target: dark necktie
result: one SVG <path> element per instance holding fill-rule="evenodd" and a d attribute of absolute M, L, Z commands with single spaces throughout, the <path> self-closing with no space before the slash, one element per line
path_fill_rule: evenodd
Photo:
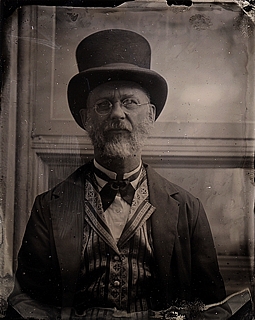
<path fill-rule="evenodd" d="M 107 183 L 102 189 L 100 192 L 101 199 L 104 211 L 109 207 L 114 200 L 118 192 L 119 192 L 123 200 L 125 200 L 131 206 L 132 202 L 135 192 L 134 188 L 130 182 L 133 181 L 138 178 L 139 175 L 141 170 L 140 170 L 132 175 L 126 179 L 123 179 L 123 174 L 121 178 L 118 174 L 116 180 L 112 179 L 104 173 L 98 169 L 99 168 L 94 167 L 94 172 L 97 176 L 105 181 L 107 181 Z"/>

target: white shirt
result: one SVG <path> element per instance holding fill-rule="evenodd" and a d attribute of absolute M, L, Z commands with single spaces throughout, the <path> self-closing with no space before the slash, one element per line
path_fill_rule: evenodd
<path fill-rule="evenodd" d="M 118 192 L 113 202 L 107 209 L 104 213 L 107 224 L 115 240 L 117 243 L 119 239 L 128 219 L 130 211 L 130 205 L 125 201 L 121 197 Z M 99 169 L 112 179 L 116 179 L 117 175 L 116 173 L 107 169 L 103 167 L 94 159 L 94 163 L 95 167 Z M 95 174 L 96 181 L 99 187 L 99 192 L 108 182 L 100 178 Z M 141 160 L 138 167 L 132 171 L 124 174 L 123 179 L 126 179 L 132 175 L 139 171 L 142 165 Z M 136 189 L 140 178 L 140 173 L 137 178 L 131 182 L 132 186 Z"/>

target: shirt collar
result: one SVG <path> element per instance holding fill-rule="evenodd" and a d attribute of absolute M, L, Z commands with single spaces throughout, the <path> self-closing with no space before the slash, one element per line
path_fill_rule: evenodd
<path fill-rule="evenodd" d="M 109 170 L 102 166 L 94 159 L 94 166 L 100 170 L 112 179 L 116 180 L 117 175 L 118 174 L 114 172 Z M 140 163 L 139 166 L 135 169 L 127 173 L 124 173 L 123 179 L 126 179 L 140 170 L 142 165 L 142 161 L 140 159 Z M 100 178 L 96 175 L 95 175 L 97 182 L 101 188 L 107 183 L 106 181 Z M 132 186 L 136 189 L 140 176 L 140 173 L 137 179 L 136 179 L 131 182 Z"/>

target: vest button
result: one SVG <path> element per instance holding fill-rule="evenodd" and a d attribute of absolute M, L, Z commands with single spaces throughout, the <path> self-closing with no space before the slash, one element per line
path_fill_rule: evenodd
<path fill-rule="evenodd" d="M 120 260 L 119 256 L 116 255 L 113 257 L 114 261 L 119 261 Z"/>
<path fill-rule="evenodd" d="M 115 280 L 113 284 L 114 286 L 115 287 L 119 287 L 120 285 L 120 281 L 116 280 L 116 282 Z"/>

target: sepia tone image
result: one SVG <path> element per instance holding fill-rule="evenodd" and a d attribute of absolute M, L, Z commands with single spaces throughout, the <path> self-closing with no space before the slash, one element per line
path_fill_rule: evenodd
<path fill-rule="evenodd" d="M 0 278 L 1 318 L 6 319 L 145 319 L 196 320 L 253 319 L 254 275 L 254 23 L 236 2 L 195 2 L 190 6 L 170 6 L 164 1 L 133 1 L 114 7 L 70 7 L 33 5 L 19 7 L 5 21 L 2 43 L 4 61 L 1 109 L 1 145 Z"/>

